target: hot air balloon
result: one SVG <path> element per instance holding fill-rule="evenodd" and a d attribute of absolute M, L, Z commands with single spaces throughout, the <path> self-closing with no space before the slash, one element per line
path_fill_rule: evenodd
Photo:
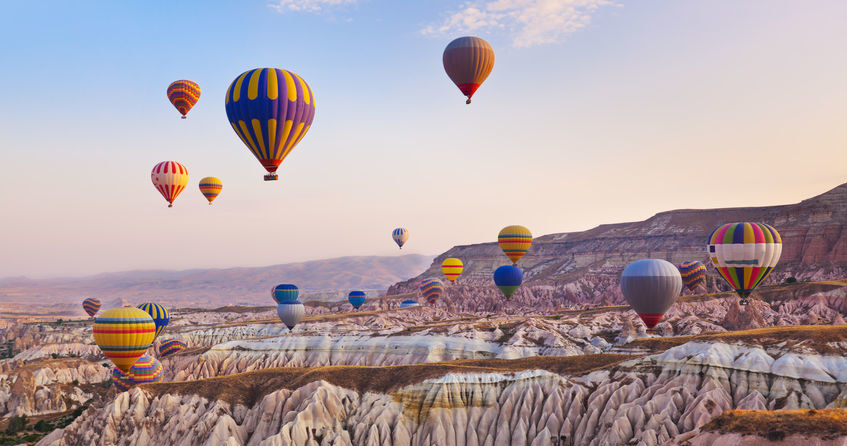
<path fill-rule="evenodd" d="M 278 167 L 309 130 L 315 114 L 315 100 L 313 92 L 306 82 L 297 75 L 289 71 L 273 68 L 259 68 L 243 72 L 232 82 L 226 93 L 225 106 L 228 119 L 234 131 L 242 141 L 268 172 L 264 177 L 265 181 L 276 180 Z"/>
<path fill-rule="evenodd" d="M 443 273 L 451 283 L 454 283 L 455 281 L 461 274 L 463 270 L 463 264 L 461 260 L 457 258 L 446 258 L 442 263 L 441 269 Z"/>
<path fill-rule="evenodd" d="M 112 382 L 117 389 L 121 392 L 128 390 L 133 386 L 132 380 L 130 375 L 123 373 L 119 368 L 113 368 L 111 376 L 112 376 Z"/>
<path fill-rule="evenodd" d="M 297 286 L 292 284 L 279 284 L 272 289 L 272 296 L 278 304 L 297 301 L 299 294 L 299 290 Z"/>
<path fill-rule="evenodd" d="M 95 341 L 103 352 L 122 372 L 127 373 L 138 358 L 142 356 L 152 343 L 155 337 L 156 325 L 148 313 L 137 308 L 131 307 L 120 307 L 108 310 L 95 319 L 93 331 Z"/>
<path fill-rule="evenodd" d="M 86 298 L 82 304 L 84 311 L 92 318 L 99 310 L 101 306 L 100 300 L 95 298 Z"/>
<path fill-rule="evenodd" d="M 523 273 L 521 269 L 512 265 L 504 265 L 497 268 L 493 274 L 494 282 L 505 296 L 508 300 L 510 298 L 522 283 L 523 277 Z"/>
<path fill-rule="evenodd" d="M 642 259 L 632 263 L 625 268 L 621 277 L 620 287 L 624 296 L 629 304 L 642 320 L 648 329 L 652 329 L 659 321 L 668 308 L 674 304 L 682 289 L 682 279 L 678 269 L 672 263 L 659 259 Z"/>
<path fill-rule="evenodd" d="M 771 226 L 763 223 L 739 222 L 726 224 L 715 229 L 708 239 L 708 252 L 713 265 L 735 291 L 741 299 L 741 305 L 747 305 L 747 299 L 753 291 L 771 272 L 778 262 L 782 248 L 781 235 Z"/>
<path fill-rule="evenodd" d="M 187 169 L 181 164 L 173 161 L 165 161 L 155 165 L 151 173 L 151 178 L 154 185 L 169 203 L 169 208 L 173 206 L 173 202 L 188 184 L 189 177 Z"/>
<path fill-rule="evenodd" d="M 443 291 L 443 284 L 439 280 L 435 279 L 424 279 L 420 284 L 420 290 L 427 303 L 431 305 L 435 305 L 437 301 L 440 297 Z"/>
<path fill-rule="evenodd" d="M 171 83 L 167 89 L 167 96 L 172 105 L 182 114 L 182 119 L 186 119 L 186 115 L 199 99 L 201 92 L 199 85 L 193 81 L 187 80 L 178 80 Z"/>
<path fill-rule="evenodd" d="M 210 206 L 212 203 L 220 193 L 222 189 L 222 184 L 221 180 L 215 177 L 205 177 L 200 180 L 199 187 L 201 192 L 208 201 Z"/>
<path fill-rule="evenodd" d="M 419 303 L 415 300 L 405 300 L 400 304 L 400 308 L 406 308 L 415 306 L 419 306 Z"/>
<path fill-rule="evenodd" d="M 133 385 L 161 382 L 163 379 L 163 368 L 160 362 L 156 359 L 146 354 L 139 358 L 137 362 L 132 367 L 129 374 L 129 377 Z"/>
<path fill-rule="evenodd" d="M 409 238 L 409 231 L 404 228 L 395 228 L 392 233 L 392 237 L 396 244 L 402 249 L 403 246 Z"/>
<path fill-rule="evenodd" d="M 498 244 L 502 250 L 512 262 L 514 266 L 529 249 L 532 243 L 532 234 L 527 228 L 519 225 L 506 226 L 501 230 L 498 236 Z"/>
<path fill-rule="evenodd" d="M 352 306 L 356 309 L 363 305 L 366 299 L 366 293 L 363 291 L 351 291 L 348 295 L 348 300 Z"/>
<path fill-rule="evenodd" d="M 169 339 L 161 342 L 158 348 L 159 356 L 163 358 L 176 353 L 187 348 L 187 344 L 181 341 L 174 339 Z"/>
<path fill-rule="evenodd" d="M 148 313 L 154 322 L 156 327 L 155 337 L 157 337 L 169 323 L 169 312 L 161 305 L 153 303 L 146 303 L 138 306 L 138 308 Z"/>
<path fill-rule="evenodd" d="M 682 277 L 683 283 L 692 293 L 697 287 L 705 284 L 706 274 L 706 269 L 705 265 L 698 261 L 685 261 L 680 264 L 679 269 Z"/>
<path fill-rule="evenodd" d="M 291 330 L 301 321 L 305 313 L 304 305 L 298 301 L 291 301 L 278 304 L 277 311 L 280 320 Z"/>
<path fill-rule="evenodd" d="M 445 71 L 450 78 L 467 98 L 466 104 L 470 104 L 472 96 L 489 75 L 493 69 L 495 57 L 493 49 L 488 42 L 478 37 L 467 36 L 458 38 L 449 43 L 443 52 L 443 63 Z"/>

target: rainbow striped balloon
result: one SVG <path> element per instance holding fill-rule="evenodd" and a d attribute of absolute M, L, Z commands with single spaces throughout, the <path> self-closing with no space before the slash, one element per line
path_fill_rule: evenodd
<path fill-rule="evenodd" d="M 163 358 L 176 353 L 183 350 L 187 348 L 187 344 L 179 340 L 173 339 L 169 339 L 161 342 L 158 348 L 159 356 Z"/>
<path fill-rule="evenodd" d="M 679 269 L 682 277 L 683 283 L 690 291 L 694 291 L 698 287 L 705 284 L 706 274 L 706 266 L 698 261 L 685 261 L 680 264 Z"/>
<path fill-rule="evenodd" d="M 208 201 L 210 206 L 217 197 L 220 193 L 222 189 L 222 184 L 221 180 L 215 177 L 205 177 L 200 180 L 199 187 L 200 191 Z"/>
<path fill-rule="evenodd" d="M 181 164 L 173 161 L 165 161 L 155 165 L 151 173 L 151 178 L 152 182 L 156 188 L 169 203 L 169 207 L 173 207 L 173 202 L 180 193 L 184 190 L 188 183 L 189 179 L 187 168 Z"/>
<path fill-rule="evenodd" d="M 117 389 L 121 392 L 125 391 L 130 389 L 133 385 L 131 377 L 131 372 L 128 374 L 123 373 L 120 369 L 113 367 L 111 377 L 112 375 L 112 382 Z"/>
<path fill-rule="evenodd" d="M 463 264 L 461 260 L 457 258 L 448 258 L 443 261 L 441 268 L 443 273 L 452 284 L 460 276 L 463 270 Z"/>
<path fill-rule="evenodd" d="M 738 222 L 723 225 L 715 229 L 708 239 L 707 249 L 713 265 L 727 282 L 733 287 L 744 304 L 752 292 L 772 271 L 778 262 L 782 248 L 782 241 L 778 232 L 771 226 L 763 223 L 743 222 Z"/>
<path fill-rule="evenodd" d="M 161 305 L 153 303 L 146 303 L 139 306 L 138 308 L 148 313 L 154 322 L 156 327 L 155 337 L 157 337 L 169 323 L 169 312 Z"/>
<path fill-rule="evenodd" d="M 156 359 L 146 354 L 145 354 L 133 365 L 130 371 L 129 376 L 133 385 L 161 382 L 163 379 L 163 368 L 160 362 Z"/>
<path fill-rule="evenodd" d="M 99 310 L 101 306 L 100 300 L 95 298 L 86 298 L 82 304 L 84 311 L 92 318 Z"/>
<path fill-rule="evenodd" d="M 129 372 L 132 366 L 145 352 L 150 346 L 155 338 L 156 326 L 149 314 L 137 308 L 131 307 L 120 307 L 108 310 L 95 319 L 93 330 L 94 338 L 104 355 L 111 360 L 118 369 L 125 373 Z"/>
<path fill-rule="evenodd" d="M 188 80 L 178 80 L 171 83 L 167 89 L 167 96 L 172 105 L 182 114 L 182 119 L 186 119 L 186 115 L 197 102 L 201 94 L 200 86 L 195 82 Z"/>
<path fill-rule="evenodd" d="M 532 242 L 532 235 L 528 228 L 518 225 L 513 225 L 505 227 L 501 230 L 498 236 L 498 243 L 500 247 L 514 265 L 521 259 L 531 246 Z"/>
<path fill-rule="evenodd" d="M 435 279 L 424 279 L 420 284 L 420 290 L 423 296 L 430 305 L 434 305 L 440 297 L 444 289 L 442 284 L 439 280 Z"/>
<path fill-rule="evenodd" d="M 278 167 L 310 129 L 315 113 L 315 99 L 313 91 L 305 81 L 293 72 L 274 68 L 258 68 L 242 73 L 231 83 L 226 93 L 225 106 L 227 117 L 233 129 L 244 144 L 269 173 L 264 177 L 265 181 L 276 180 Z"/>

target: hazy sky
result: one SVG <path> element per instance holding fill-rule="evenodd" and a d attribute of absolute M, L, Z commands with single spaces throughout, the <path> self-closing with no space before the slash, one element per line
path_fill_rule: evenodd
<path fill-rule="evenodd" d="M 587 229 L 602 223 L 641 220 L 663 210 L 793 203 L 847 181 L 847 1 L 763 1 L 439 0 L 351 0 L 75 2 L 43 1 L 4 2 L 0 16 L 0 167 L 0 277 L 73 275 L 142 268 L 186 268 L 263 265 L 346 255 L 398 254 L 389 231 L 403 225 L 412 233 L 405 252 L 436 254 L 458 244 L 494 241 L 501 226 L 523 223 L 537 235 Z M 235 75 L 263 65 L 297 72 L 315 91 L 317 109 L 312 129 L 280 167 L 278 182 L 262 182 L 263 169 L 231 130 L 224 109 L 224 93 Z M 467 33 L 484 37 L 497 51 L 494 72 L 468 106 L 443 71 L 440 53 L 451 39 Z M 189 168 L 191 183 L 170 209 L 150 182 L 150 168 L 164 159 L 179 161 Z M 169 82 L 183 77 L 200 83 L 203 97 L 183 121 L 164 96 Z M 196 185 L 207 174 L 222 178 L 225 188 L 213 207 L 207 205 Z"/>

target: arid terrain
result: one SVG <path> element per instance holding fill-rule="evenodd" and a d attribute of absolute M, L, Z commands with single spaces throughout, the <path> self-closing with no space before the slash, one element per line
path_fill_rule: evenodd
<path fill-rule="evenodd" d="M 386 295 L 371 297 L 358 312 L 337 298 L 307 301 L 305 319 L 291 331 L 281 324 L 264 288 L 259 306 L 231 305 L 204 309 L 175 305 L 162 338 L 182 339 L 188 348 L 163 359 L 164 383 L 141 385 L 123 393 L 110 385 L 110 364 L 93 341 L 91 321 L 70 304 L 24 306 L 9 301 L 0 308 L 0 415 L 3 429 L 0 444 L 79 445 L 597 445 L 666 445 L 845 444 L 847 397 L 847 265 L 841 232 L 847 221 L 847 187 L 843 186 L 799 205 L 741 210 L 672 211 L 640 223 L 601 227 L 585 233 L 540 236 L 525 260 L 528 277 L 519 296 L 507 303 L 484 278 L 494 266 L 506 263 L 494 245 L 459 246 L 435 259 L 454 254 L 466 259 L 466 274 L 433 306 L 399 307 L 404 298 L 421 298 L 413 286 L 419 278 L 436 277 L 435 265 L 415 279 L 397 281 Z M 744 215 L 782 223 L 785 264 L 761 286 L 748 306 L 720 286 L 711 270 L 706 294 L 684 293 L 650 334 L 621 298 L 616 277 L 629 260 L 649 256 L 674 260 L 703 259 L 702 240 L 711 224 Z M 138 304 L 143 300 L 129 292 L 116 303 Z M 668 244 L 666 252 L 652 247 Z"/>

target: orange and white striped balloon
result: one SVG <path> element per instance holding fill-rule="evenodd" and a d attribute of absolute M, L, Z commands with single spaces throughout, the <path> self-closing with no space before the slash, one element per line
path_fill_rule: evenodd
<path fill-rule="evenodd" d="M 171 161 L 165 161 L 155 165 L 151 173 L 151 179 L 153 184 L 162 195 L 169 203 L 168 207 L 172 207 L 173 202 L 180 193 L 184 190 L 188 183 L 189 179 L 189 175 L 186 167 L 177 162 Z"/>

